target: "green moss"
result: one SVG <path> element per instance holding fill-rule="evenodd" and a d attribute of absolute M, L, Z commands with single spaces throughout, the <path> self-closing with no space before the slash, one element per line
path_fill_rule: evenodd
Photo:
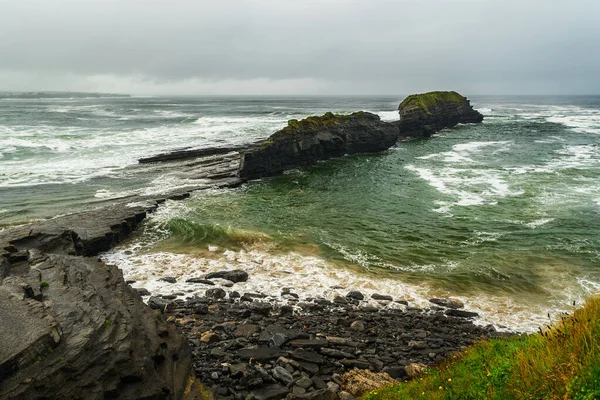
<path fill-rule="evenodd" d="M 331 112 L 327 112 L 321 116 L 311 116 L 299 121 L 295 119 L 289 120 L 287 126 L 279 132 L 290 133 L 301 131 L 319 130 L 347 123 L 351 120 L 353 116 L 361 116 L 365 114 L 362 110 L 349 115 L 335 114 Z"/>
<path fill-rule="evenodd" d="M 106 328 L 110 327 L 111 323 L 109 320 L 105 320 L 104 325 L 105 329 Z"/>
<path fill-rule="evenodd" d="M 41 288 L 45 288 L 49 286 L 49 283 L 45 281 L 42 281 L 40 286 Z"/>
<path fill-rule="evenodd" d="M 265 141 L 258 146 L 258 149 L 263 150 L 261 149 L 265 149 L 273 145 L 274 142 L 272 141 L 266 140 L 268 141 Z"/>
<path fill-rule="evenodd" d="M 420 94 L 414 94 L 409 96 L 402 101 L 399 106 L 401 110 L 408 107 L 414 106 L 423 109 L 427 114 L 431 114 L 430 108 L 439 103 L 464 103 L 467 98 L 454 91 L 436 91 Z"/>

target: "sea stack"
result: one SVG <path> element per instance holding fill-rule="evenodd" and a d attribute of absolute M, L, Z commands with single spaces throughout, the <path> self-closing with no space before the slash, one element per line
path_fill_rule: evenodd
<path fill-rule="evenodd" d="M 280 174 L 286 170 L 296 167 L 310 165 L 319 161 L 354 153 L 373 153 L 383 151 L 394 145 L 400 136 L 396 124 L 381 121 L 378 115 L 366 112 L 360 111 L 347 115 L 340 115 L 329 112 L 321 116 L 312 116 L 299 121 L 295 120 L 288 121 L 288 126 L 276 132 L 260 145 L 246 152 L 242 155 L 239 173 L 239 177 L 243 179 L 253 179 Z"/>
<path fill-rule="evenodd" d="M 450 128 L 455 126 L 460 123 L 479 123 L 483 121 L 483 115 L 474 109 L 467 98 L 454 91 L 438 91 L 419 94 L 414 94 L 409 96 L 400 103 L 399 108 L 400 120 L 399 124 L 400 136 L 405 137 L 428 137 L 444 128 Z"/>

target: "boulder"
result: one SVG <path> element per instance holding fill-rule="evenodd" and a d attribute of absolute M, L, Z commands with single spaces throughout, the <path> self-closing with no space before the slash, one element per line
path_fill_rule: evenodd
<path fill-rule="evenodd" d="M 395 144 L 399 136 L 398 127 L 394 124 L 381 121 L 378 115 L 361 111 L 346 115 L 327 113 L 321 116 L 311 116 L 300 121 L 296 120 L 289 120 L 288 126 L 271 135 L 268 139 L 258 146 L 244 153 L 241 158 L 239 177 L 243 179 L 254 179 L 281 174 L 286 170 L 301 166 L 312 165 L 319 161 L 342 156 L 346 154 L 365 153 L 372 153 L 384 151 Z"/>
<path fill-rule="evenodd" d="M 232 271 L 220 271 L 207 274 L 206 279 L 224 279 L 236 283 L 240 282 L 244 282 L 248 280 L 248 273 L 242 270 L 234 270 Z"/>
<path fill-rule="evenodd" d="M 387 373 L 375 373 L 368 370 L 353 369 L 342 376 L 342 382 L 341 389 L 355 396 L 360 396 L 370 391 L 384 387 L 393 385 L 398 383 L 395 379 L 391 378 Z"/>
<path fill-rule="evenodd" d="M 444 128 L 451 128 L 460 123 L 479 123 L 483 121 L 483 116 L 470 105 L 470 101 L 465 97 L 453 91 L 438 91 L 421 94 L 416 94 L 409 96 L 401 102 L 399 106 L 400 120 L 398 124 L 400 137 L 428 137 Z"/>

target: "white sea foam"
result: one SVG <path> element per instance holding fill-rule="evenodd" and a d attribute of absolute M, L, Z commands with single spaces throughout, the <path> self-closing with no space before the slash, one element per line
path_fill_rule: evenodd
<path fill-rule="evenodd" d="M 399 119 L 399 114 L 397 110 L 393 110 L 395 111 L 380 111 L 376 112 L 380 117 L 382 121 L 398 121 Z"/>
<path fill-rule="evenodd" d="M 406 165 L 406 169 L 415 173 L 430 185 L 441 193 L 454 199 L 453 201 L 438 200 L 434 202 L 440 207 L 434 211 L 445 213 L 449 213 L 453 206 L 459 206 L 463 207 L 485 205 L 492 205 L 496 204 L 498 199 L 509 196 L 519 196 L 525 192 L 521 189 L 512 189 L 500 172 L 492 170 L 474 170 L 458 168 L 442 167 L 418 167 L 414 165 Z"/>
<path fill-rule="evenodd" d="M 427 283 L 409 284 L 400 280 L 392 274 L 371 274 L 357 268 L 335 266 L 319 257 L 302 255 L 298 253 L 274 254 L 259 246 L 241 251 L 222 250 L 214 246 L 202 256 L 164 252 L 148 252 L 143 245 L 134 243 L 114 250 L 101 256 L 105 261 L 122 269 L 127 280 L 136 280 L 135 287 L 143 287 L 155 294 L 185 293 L 182 298 L 203 294 L 208 287 L 204 285 L 185 283 L 187 279 L 204 276 L 210 272 L 225 270 L 243 269 L 249 273 L 250 279 L 225 290 L 235 290 L 241 292 L 257 292 L 267 294 L 271 301 L 285 301 L 279 295 L 284 287 L 290 287 L 303 298 L 312 297 L 324 297 L 331 299 L 337 295 L 345 295 L 348 290 L 361 290 L 368 300 L 373 293 L 390 295 L 397 299 L 407 300 L 413 306 L 426 307 L 431 305 L 427 299 L 434 297 L 452 297 L 463 301 L 469 310 L 477 311 L 481 316 L 476 323 L 502 325 L 514 330 L 533 331 L 548 321 L 546 315 L 550 311 L 553 315 L 570 310 L 569 305 L 574 299 L 580 303 L 589 292 L 600 290 L 600 283 L 581 279 L 578 284 L 565 287 L 565 279 L 569 279 L 564 272 L 556 271 L 556 279 L 549 276 L 547 289 L 552 293 L 550 302 L 535 302 L 526 295 L 513 297 L 482 293 L 460 296 L 431 286 Z M 435 266 L 419 265 L 397 268 L 401 270 L 424 271 L 431 270 Z M 164 276 L 177 277 L 177 283 L 171 284 L 160 280 Z M 489 240 L 495 240 L 497 235 L 481 232 L 480 236 Z M 450 262 L 444 268 L 449 271 L 457 268 L 459 264 Z M 390 307 L 401 307 L 396 303 L 389 303 Z"/>
<path fill-rule="evenodd" d="M 555 218 L 543 218 L 524 224 L 528 227 L 534 229 L 541 226 L 545 225 L 555 220 Z"/>

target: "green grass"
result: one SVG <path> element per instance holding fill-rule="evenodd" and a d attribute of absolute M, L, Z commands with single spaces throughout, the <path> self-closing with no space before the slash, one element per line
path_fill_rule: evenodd
<path fill-rule="evenodd" d="M 466 101 L 466 98 L 454 91 L 437 91 L 420 94 L 414 94 L 409 96 L 402 101 L 398 109 L 403 109 L 412 106 L 423 109 L 427 114 L 431 114 L 430 108 L 434 106 L 438 103 L 446 103 L 450 102 L 461 103 Z"/>
<path fill-rule="evenodd" d="M 537 334 L 525 336 L 485 341 L 474 346 L 462 354 L 434 369 L 430 370 L 422 377 L 406 383 L 368 393 L 364 398 L 370 400 L 401 399 L 503 399 L 562 399 L 585 400 L 600 399 L 600 296 L 589 300 L 583 308 L 576 311 L 572 316 L 563 318 L 557 326 Z"/>
<path fill-rule="evenodd" d="M 310 116 L 304 119 L 300 120 L 293 119 L 288 121 L 288 125 L 271 137 L 274 137 L 281 133 L 286 134 L 301 131 L 305 131 L 318 130 L 343 124 L 344 124 L 352 120 L 352 116 L 359 116 L 365 113 L 359 110 L 359 112 L 355 112 L 349 115 L 333 114 L 332 112 L 328 112 L 321 116 Z"/>

